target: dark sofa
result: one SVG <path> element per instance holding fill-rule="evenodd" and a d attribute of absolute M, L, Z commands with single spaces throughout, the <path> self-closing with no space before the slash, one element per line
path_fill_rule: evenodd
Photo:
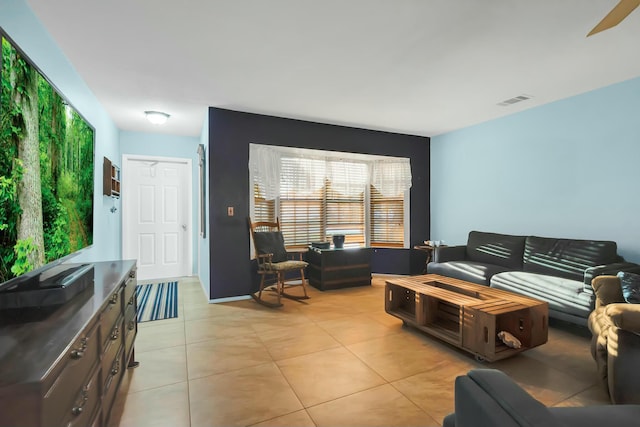
<path fill-rule="evenodd" d="M 586 326 L 588 317 L 594 307 L 594 294 L 590 283 L 594 277 L 606 274 L 615 274 L 619 271 L 633 271 L 639 269 L 637 264 L 626 262 L 617 252 L 617 244 L 611 241 L 581 240 L 509 235 L 476 231 L 470 231 L 466 245 L 437 247 L 434 253 L 434 261 L 428 264 L 427 273 L 438 274 L 527 295 L 548 302 L 550 317 L 561 319 Z"/>
<path fill-rule="evenodd" d="M 501 371 L 492 369 L 477 369 L 471 371 L 466 375 L 457 377 L 454 385 L 455 412 L 447 416 L 443 421 L 443 427 L 478 427 L 497 426 L 504 427 L 527 426 L 531 427 L 574 426 L 586 427 L 617 426 L 623 427 L 640 425 L 640 405 L 605 405 L 582 407 L 547 407 L 530 395 L 516 383 Z"/>

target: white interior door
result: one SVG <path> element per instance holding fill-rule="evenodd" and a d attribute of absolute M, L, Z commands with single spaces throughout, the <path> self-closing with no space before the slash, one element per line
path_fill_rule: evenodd
<path fill-rule="evenodd" d="M 191 259 L 191 164 L 190 159 L 162 160 L 155 158 L 142 158 L 126 157 L 123 161 L 122 181 L 123 237 L 123 258 L 128 259 L 137 259 L 137 272 L 139 280 L 185 276 L 190 275 Z"/>

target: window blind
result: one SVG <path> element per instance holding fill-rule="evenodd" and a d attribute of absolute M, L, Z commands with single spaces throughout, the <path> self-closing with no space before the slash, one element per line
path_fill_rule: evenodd
<path fill-rule="evenodd" d="M 279 209 L 278 213 L 285 242 L 288 247 L 305 247 L 315 241 L 324 241 L 325 229 L 324 219 L 326 215 L 325 189 L 321 178 L 318 182 L 317 175 L 324 175 L 324 164 L 320 164 L 316 160 L 282 157 L 281 162 L 281 171 Z"/>
<path fill-rule="evenodd" d="M 259 179 L 254 176 L 253 190 L 254 188 L 254 211 L 251 217 L 253 222 L 270 222 L 275 221 L 275 200 L 266 200 L 263 188 L 259 183 Z"/>
<path fill-rule="evenodd" d="M 371 197 L 370 208 L 371 216 L 370 220 L 371 228 L 371 233 L 370 246 L 404 247 L 404 194 L 402 193 L 392 197 L 383 196 L 374 186 L 370 186 L 370 199 Z"/>
<path fill-rule="evenodd" d="M 368 171 L 367 164 L 361 163 L 340 161 L 342 162 L 330 162 L 330 177 L 326 182 L 326 239 L 330 240 L 334 234 L 345 234 L 345 245 L 365 245 L 365 191 Z"/>

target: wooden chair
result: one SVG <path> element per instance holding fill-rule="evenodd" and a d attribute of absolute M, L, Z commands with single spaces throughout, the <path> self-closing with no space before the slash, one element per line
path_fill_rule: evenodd
<path fill-rule="evenodd" d="M 261 276 L 259 291 L 251 295 L 257 302 L 272 307 L 281 307 L 281 297 L 299 300 L 309 298 L 306 290 L 304 270 L 309 263 L 302 261 L 302 253 L 298 253 L 299 260 L 290 259 L 292 254 L 286 251 L 283 237 L 278 219 L 274 222 L 252 222 L 249 217 L 248 221 L 255 250 L 255 254 L 258 264 L 258 272 Z M 277 304 L 262 299 L 263 290 L 271 290 L 276 292 L 277 298 Z M 286 293 L 285 289 L 301 285 L 303 292 L 303 296 L 296 296 Z M 287 278 L 287 273 L 298 270 L 301 278 Z M 275 284 L 265 286 L 266 276 L 270 276 L 275 280 Z M 287 283 L 293 280 L 301 280 L 301 283 Z"/>

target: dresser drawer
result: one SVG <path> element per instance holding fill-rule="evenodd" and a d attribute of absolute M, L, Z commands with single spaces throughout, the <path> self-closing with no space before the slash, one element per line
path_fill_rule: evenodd
<path fill-rule="evenodd" d="M 109 370 L 107 372 L 107 376 L 105 377 L 103 393 L 103 399 L 102 406 L 105 425 L 111 411 L 111 407 L 115 397 L 119 384 L 119 382 L 123 375 L 125 367 L 124 364 L 124 353 L 121 349 L 109 366 Z"/>
<path fill-rule="evenodd" d="M 96 369 L 94 373 L 87 382 L 74 397 L 71 407 L 68 407 L 62 425 L 69 427 L 83 427 L 91 425 L 99 415 L 100 405 L 99 369 Z"/>
<path fill-rule="evenodd" d="M 113 328 L 117 318 L 122 312 L 121 302 L 122 294 L 122 289 L 118 287 L 118 290 L 111 295 L 105 307 L 101 313 L 101 319 L 102 341 L 105 346 L 110 338 L 108 334 Z"/>
<path fill-rule="evenodd" d="M 58 421 L 64 417 L 66 412 L 71 410 L 73 402 L 79 392 L 86 383 L 87 379 L 99 360 L 98 324 L 94 323 L 87 332 L 83 332 L 71 345 L 59 363 L 63 365 L 62 369 L 53 383 L 44 396 L 42 418 L 46 424 L 51 424 L 53 420 Z M 57 368 L 53 368 L 51 372 L 56 372 Z"/>
<path fill-rule="evenodd" d="M 121 315 L 117 320 L 108 335 L 104 345 L 104 349 L 102 359 L 103 383 L 105 382 L 112 368 L 113 361 L 121 350 L 123 341 L 122 334 L 124 333 L 123 328 L 123 318 Z"/>
<path fill-rule="evenodd" d="M 125 310 L 128 305 L 134 305 L 134 298 L 137 282 L 135 278 L 128 278 L 125 283 L 124 288 L 124 295 L 123 299 L 125 304 Z"/>
<path fill-rule="evenodd" d="M 131 348 L 134 340 L 137 333 L 137 314 L 135 306 L 129 306 L 125 314 L 124 324 L 125 332 L 125 355 L 128 355 Z"/>

